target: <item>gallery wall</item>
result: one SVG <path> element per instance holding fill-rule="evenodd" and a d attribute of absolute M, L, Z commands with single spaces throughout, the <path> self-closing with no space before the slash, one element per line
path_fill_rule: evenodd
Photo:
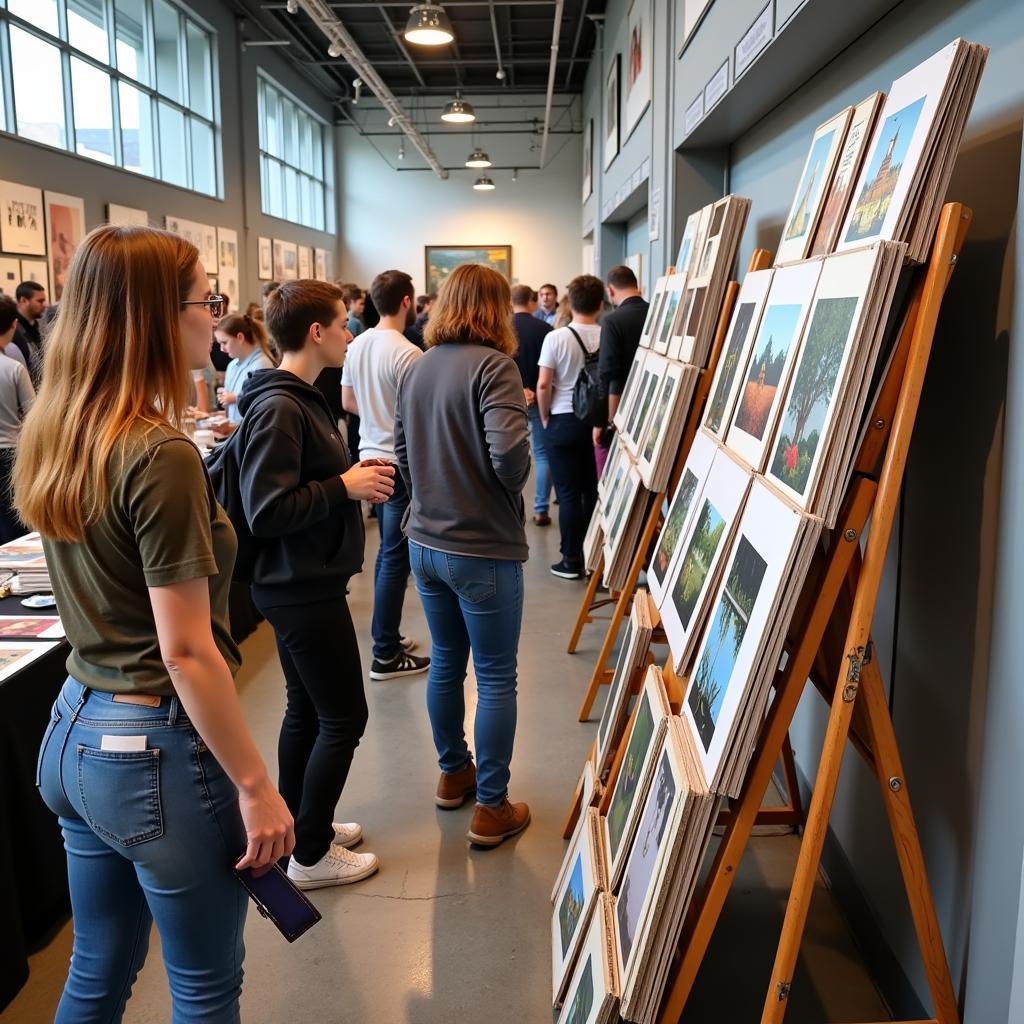
<path fill-rule="evenodd" d="M 429 137 L 441 164 L 455 169 L 448 180 L 441 180 L 425 166 L 407 143 L 405 160 L 396 161 L 398 138 L 361 138 L 354 128 L 339 129 L 339 215 L 346 230 L 340 235 L 339 274 L 367 286 L 378 271 L 395 267 L 411 273 L 419 291 L 424 285 L 424 246 L 429 245 L 512 245 L 512 278 L 536 287 L 549 280 L 562 289 L 580 270 L 581 139 L 578 133 L 558 134 L 549 139 L 549 162 L 543 172 L 524 168 L 537 164 L 539 153 L 529 151 L 530 135 L 514 135 L 499 139 L 484 132 L 438 133 Z M 461 167 L 474 145 L 480 145 L 503 170 L 473 171 Z M 493 192 L 477 192 L 470 187 L 479 174 L 487 173 L 498 186 Z M 562 126 L 574 123 L 570 114 Z"/>
<path fill-rule="evenodd" d="M 193 5 L 192 9 L 217 33 L 224 190 L 224 199 L 216 199 L 3 133 L 0 178 L 81 197 L 85 203 L 86 224 L 89 229 L 106 222 L 106 205 L 111 202 L 148 211 L 151 224 L 163 227 L 166 214 L 238 231 L 242 300 L 258 299 L 262 282 L 257 279 L 257 236 L 262 235 L 327 249 L 335 255 L 335 234 L 316 231 L 261 214 L 256 79 L 256 67 L 262 67 L 269 75 L 330 125 L 334 121 L 332 107 L 313 87 L 278 56 L 264 48 L 242 51 L 237 22 L 228 5 L 218 0 Z"/>
<path fill-rule="evenodd" d="M 715 133 L 696 149 L 686 140 L 685 110 L 765 6 L 763 0 L 713 0 L 680 58 L 679 17 L 692 4 L 655 0 L 652 119 L 603 172 L 598 131 L 594 195 L 582 206 L 581 229 L 594 234 L 596 264 L 603 271 L 620 258 L 623 218 L 616 201 L 644 158 L 651 157 L 642 197 L 627 197 L 626 206 L 669 194 L 659 236 L 646 250 L 653 273 L 672 262 L 687 213 L 730 191 L 754 199 L 738 262 L 744 268 L 755 245 L 775 250 L 814 128 L 840 109 L 889 84 L 959 35 L 992 47 L 949 194 L 975 209 L 974 225 L 945 302 L 908 468 L 899 537 L 892 544 L 874 632 L 882 673 L 892 684 L 893 713 L 957 992 L 970 1022 L 1010 1021 L 1014 963 L 1024 962 L 1022 880 L 1024 825 L 1013 790 L 1024 775 L 1024 702 L 1018 676 L 1024 653 L 1020 619 L 1023 546 L 1020 539 L 1024 374 L 1010 342 L 1024 327 L 1024 268 L 1015 234 L 1024 110 L 1024 21 L 1018 0 L 873 0 L 839 9 L 829 0 L 775 0 L 776 23 L 797 39 L 801 59 L 771 73 L 778 97 L 750 122 L 759 99 L 748 82 L 720 107 Z M 876 781 L 853 753 L 846 757 L 827 846 L 825 872 L 892 1008 L 913 1017 L 930 1003 Z M 629 0 L 611 0 L 607 7 L 602 50 L 592 61 L 585 88 L 584 117 L 603 122 L 606 62 L 625 51 Z M 792 732 L 803 779 L 813 783 L 827 710 L 816 693 L 805 699 Z M 809 36 L 805 25 L 846 19 L 828 38 Z M 1012 997 L 1018 1007 L 1024 1000 L 1019 981 Z"/>

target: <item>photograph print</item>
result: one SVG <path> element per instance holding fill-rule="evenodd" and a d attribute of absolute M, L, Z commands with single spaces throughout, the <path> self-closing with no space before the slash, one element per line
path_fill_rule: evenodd
<path fill-rule="evenodd" d="M 800 496 L 806 496 L 811 469 L 818 448 L 821 432 L 834 395 L 839 373 L 859 301 L 859 296 L 820 299 L 815 305 L 800 353 L 769 470 L 770 474 Z"/>
<path fill-rule="evenodd" d="M 609 947 L 611 924 L 610 896 L 601 893 L 596 900 L 596 906 L 580 948 L 578 959 L 565 993 L 565 997 L 557 1018 L 557 1024 L 595 1024 L 609 1019 L 609 1000 L 618 997 L 618 973 Z"/>
<path fill-rule="evenodd" d="M 582 853 L 577 856 L 558 910 L 559 931 L 561 946 L 561 953 L 563 957 L 567 954 L 583 913 L 585 902 L 583 878 Z"/>
<path fill-rule="evenodd" d="M 699 598 L 725 533 L 725 519 L 709 498 L 702 502 L 698 515 L 696 528 L 684 555 L 672 591 L 672 601 L 682 627 L 688 629 Z"/>
<path fill-rule="evenodd" d="M 757 306 L 756 302 L 739 302 L 736 307 L 728 342 L 720 358 L 714 389 L 709 403 L 705 426 L 714 433 L 718 434 L 721 430 L 727 409 L 727 405 L 739 367 L 740 360 Z"/>
<path fill-rule="evenodd" d="M 40 189 L 12 182 L 0 180 L 0 249 L 9 253 L 46 256 L 46 234 L 44 221 L 43 196 Z"/>
<path fill-rule="evenodd" d="M 551 924 L 552 978 L 552 1005 L 558 1005 L 568 979 L 569 970 L 581 943 L 598 889 L 600 874 L 594 856 L 600 854 L 595 841 L 596 809 L 583 814 L 589 821 L 578 831 L 575 841 L 566 852 L 566 861 L 572 865 L 565 873 L 561 889 L 556 895 Z"/>
<path fill-rule="evenodd" d="M 651 97 L 651 0 L 631 0 L 628 16 L 628 48 L 627 52 L 625 97 L 626 101 L 625 131 L 627 136 L 638 122 L 649 105 Z"/>
<path fill-rule="evenodd" d="M 610 861 L 614 863 L 618 860 L 632 809 L 643 777 L 643 769 L 656 732 L 655 710 L 645 690 L 640 696 L 639 704 L 631 733 L 615 785 L 605 822 L 608 841 L 608 853 Z"/>
<path fill-rule="evenodd" d="M 86 233 L 84 201 L 79 197 L 46 191 L 45 200 L 48 240 L 48 256 L 50 291 L 48 298 L 51 303 L 60 302 L 74 252 Z"/>
<path fill-rule="evenodd" d="M 620 141 L 619 122 L 620 105 L 619 78 L 619 54 L 613 54 L 606 78 L 605 105 L 605 121 L 603 159 L 603 166 L 606 171 L 619 152 Z"/>
<path fill-rule="evenodd" d="M 593 954 L 588 954 L 584 962 L 579 984 L 572 993 L 571 998 L 563 1015 L 559 1017 L 560 1024 L 587 1024 L 594 1006 L 595 994 L 594 972 L 595 966 Z"/>
<path fill-rule="evenodd" d="M 873 147 L 859 191 L 855 198 L 855 205 L 848 219 L 844 243 L 858 243 L 880 235 L 927 97 L 922 95 L 885 119 L 873 142 Z"/>
<path fill-rule="evenodd" d="M 747 626 L 768 565 L 745 536 L 741 534 L 712 620 L 707 642 L 690 682 L 687 702 L 699 739 L 706 753 L 710 747 L 723 699 L 745 636 Z"/>
<path fill-rule="evenodd" d="M 650 789 L 640 819 L 637 831 L 618 892 L 615 909 L 620 947 L 620 962 L 627 971 L 641 918 L 654 877 L 659 854 L 678 788 L 672 768 L 670 752 L 667 744 L 659 757 Z"/>

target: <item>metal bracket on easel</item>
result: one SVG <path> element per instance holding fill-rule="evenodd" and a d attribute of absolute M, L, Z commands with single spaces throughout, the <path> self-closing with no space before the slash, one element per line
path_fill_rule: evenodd
<path fill-rule="evenodd" d="M 844 689 L 843 696 L 844 702 L 849 703 L 856 698 L 864 666 L 871 662 L 873 653 L 873 642 L 869 640 L 866 645 L 856 647 L 847 657 L 850 663 L 847 676 L 848 684 Z"/>

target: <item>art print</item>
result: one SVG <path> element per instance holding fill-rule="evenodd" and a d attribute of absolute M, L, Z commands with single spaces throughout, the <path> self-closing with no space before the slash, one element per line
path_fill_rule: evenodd
<path fill-rule="evenodd" d="M 880 235 L 897 187 L 927 96 L 920 96 L 911 103 L 886 117 L 876 138 L 863 180 L 857 193 L 844 241 L 848 243 L 860 242 Z"/>
<path fill-rule="evenodd" d="M 740 383 L 734 411 L 727 436 L 727 445 L 756 470 L 761 469 L 789 383 L 793 363 L 802 337 L 807 315 L 822 266 L 820 262 L 810 261 L 775 270 L 749 360 Z"/>
<path fill-rule="evenodd" d="M 693 246 L 700 222 L 701 213 L 699 211 L 690 215 L 687 220 L 677 256 L 675 268 L 676 272 L 684 274 L 688 272 Z"/>
<path fill-rule="evenodd" d="M 60 618 L 56 616 L 30 616 L 0 615 L 0 638 L 7 639 L 51 639 L 55 640 L 64 639 L 65 633 Z"/>
<path fill-rule="evenodd" d="M 7 257 L 0 257 L 0 292 L 14 299 L 17 286 L 21 280 L 19 259 Z"/>
<path fill-rule="evenodd" d="M 629 40 L 627 53 L 626 90 L 626 130 L 627 134 L 634 128 L 649 105 L 651 97 L 651 0 L 633 0 L 629 8 L 627 28 Z"/>
<path fill-rule="evenodd" d="M 576 966 L 566 988 L 564 1001 L 556 1024 L 594 1024 L 609 1020 L 609 999 L 617 999 L 619 990 L 618 970 L 609 945 L 610 908 L 611 900 L 607 894 L 600 894 L 582 942 Z"/>
<path fill-rule="evenodd" d="M 50 295 L 48 265 L 46 260 L 38 259 L 22 259 L 20 263 L 20 280 L 34 282 L 42 286 L 49 299 Z"/>
<path fill-rule="evenodd" d="M 442 285 L 457 267 L 468 264 L 478 264 L 490 267 L 511 282 L 512 268 L 512 245 L 443 246 L 439 245 L 424 246 L 425 262 L 425 278 L 427 286 L 427 292 L 436 294 Z"/>
<path fill-rule="evenodd" d="M 328 281 L 327 272 L 327 251 L 318 247 L 314 249 L 314 276 L 317 280 L 324 281 Z"/>
<path fill-rule="evenodd" d="M 297 248 L 298 263 L 297 268 L 298 278 L 303 280 L 308 279 L 312 276 L 312 252 L 310 247 L 301 245 Z"/>
<path fill-rule="evenodd" d="M 272 241 L 269 237 L 258 236 L 258 279 L 263 280 L 272 280 L 273 276 L 273 256 Z"/>
<path fill-rule="evenodd" d="M 884 93 L 876 92 L 859 104 L 854 110 L 837 164 L 834 178 L 828 194 L 810 250 L 810 255 L 822 255 L 832 251 L 851 199 L 853 185 L 860 171 L 877 114 L 884 97 Z"/>
<path fill-rule="evenodd" d="M 219 290 L 229 298 L 229 312 L 239 309 L 240 287 L 238 241 L 237 232 L 232 229 L 217 227 L 217 234 Z"/>
<path fill-rule="evenodd" d="M 606 77 L 605 102 L 604 161 L 604 168 L 607 170 L 619 152 L 620 141 L 619 128 L 619 106 L 620 102 L 619 87 L 619 54 L 613 54 Z"/>
<path fill-rule="evenodd" d="M 40 189 L 12 182 L 0 180 L 0 248 L 9 253 L 46 256 L 46 237 L 42 193 Z"/>
<path fill-rule="evenodd" d="M 59 642 L 23 642 L 11 641 L 0 644 L 0 682 L 10 678 L 36 660 L 60 646 Z"/>
<path fill-rule="evenodd" d="M 296 280 L 298 276 L 297 255 L 297 244 L 277 239 L 273 239 L 273 278 L 279 282 Z"/>
<path fill-rule="evenodd" d="M 86 233 L 84 201 L 78 197 L 47 191 L 45 197 L 48 240 L 49 299 L 51 303 L 60 302 L 74 253 Z"/>
<path fill-rule="evenodd" d="M 109 203 L 107 207 L 107 224 L 121 226 L 138 226 L 145 227 L 149 225 L 149 216 L 146 210 Z"/>
<path fill-rule="evenodd" d="M 833 179 L 836 165 L 853 111 L 853 107 L 847 107 L 816 130 L 802 170 L 796 193 L 784 226 L 782 238 L 776 256 L 776 264 L 802 259 L 807 255 L 819 222 L 824 202 Z"/>

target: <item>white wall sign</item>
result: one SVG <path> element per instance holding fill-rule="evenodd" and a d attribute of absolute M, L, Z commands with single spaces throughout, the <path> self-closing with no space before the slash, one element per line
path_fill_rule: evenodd
<path fill-rule="evenodd" d="M 703 95 L 705 113 L 709 112 L 718 103 L 728 90 L 729 82 L 729 61 L 727 58 L 705 87 Z"/>
<path fill-rule="evenodd" d="M 690 135 L 704 117 L 704 93 L 702 91 L 687 108 L 684 119 L 684 135 Z"/>
<path fill-rule="evenodd" d="M 661 196 L 661 187 L 652 189 L 649 202 L 649 213 L 648 224 L 649 240 L 654 241 L 658 240 L 660 236 Z"/>
<path fill-rule="evenodd" d="M 769 2 L 735 47 L 735 75 L 737 79 L 742 75 L 771 40 L 773 32 L 773 4 Z"/>

